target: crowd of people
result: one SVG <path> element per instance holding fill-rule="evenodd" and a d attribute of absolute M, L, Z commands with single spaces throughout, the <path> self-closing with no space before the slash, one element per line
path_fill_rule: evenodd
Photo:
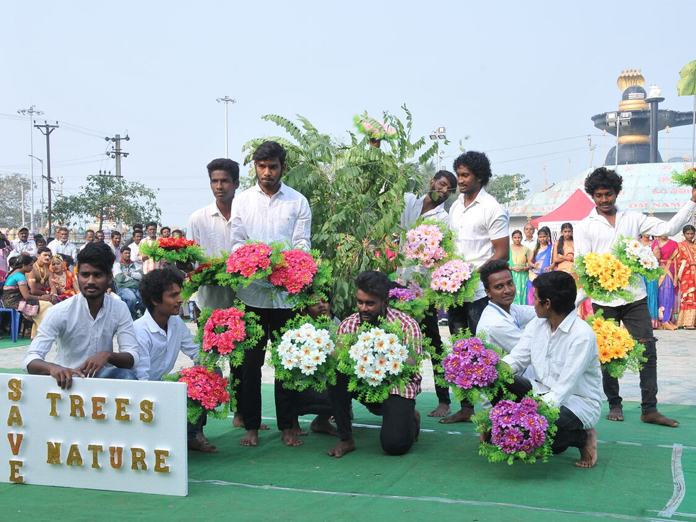
<path fill-rule="evenodd" d="M 425 196 L 407 194 L 400 226 L 406 231 L 422 217 L 443 221 L 454 233 L 456 251 L 479 269 L 481 280 L 471 300 L 447 310 L 450 333 L 482 333 L 507 354 L 503 359 L 516 374 L 510 391 L 521 398 L 531 389 L 560 410 L 553 451 L 559 453 L 572 446 L 580 451 L 579 467 L 592 468 L 597 460 L 597 425 L 605 395 L 610 405 L 609 420 L 624 421 L 618 380 L 600 370 L 596 338 L 582 315 L 589 307 L 621 322 L 636 340 L 644 344 L 647 361 L 640 373 L 642 421 L 672 427 L 680 424 L 657 410 L 657 353 L 650 320 L 649 296 L 644 283 L 632 289 L 635 299 L 588 303 L 579 292 L 573 272 L 574 255 L 608 252 L 618 237 L 656 236 L 655 249 L 675 267 L 670 289 L 679 288 L 679 325 L 692 326 L 695 312 L 693 227 L 684 227 L 685 241 L 671 250 L 661 238 L 675 235 L 692 219 L 696 204 L 696 193 L 669 222 L 616 207 L 616 199 L 622 188 L 622 179 L 614 171 L 599 167 L 586 178 L 585 189 L 597 207 L 577 225 L 564 224 L 557 242 L 545 226 L 535 232 L 531 224 L 510 234 L 508 213 L 485 188 L 492 175 L 487 155 L 470 150 L 454 160 L 453 171 L 437 171 Z M 70 388 L 73 379 L 90 377 L 159 380 L 172 370 L 180 351 L 195 361 L 199 351 L 180 315 L 182 274 L 173 267 L 162 267 L 138 253 L 139 245 L 157 239 L 157 223 L 148 223 L 144 228 L 134 229 L 131 244 L 121 246 L 119 233 L 106 243 L 97 234 L 76 253 L 76 284 L 69 275 L 70 260 L 54 263 L 51 259 L 71 252 L 61 230 L 53 250 L 28 245 L 27 230 L 21 231 L 14 268 L 7 279 L 3 299 L 8 306 L 37 305 L 33 338 L 24 360 L 25 372 L 53 376 L 61 387 Z M 286 151 L 280 144 L 267 140 L 252 153 L 257 183 L 239 194 L 239 164 L 229 159 L 217 159 L 206 165 L 214 202 L 190 215 L 188 234 L 210 257 L 236 250 L 251 241 L 288 243 L 293 248 L 310 250 L 312 213 L 306 197 L 281 181 L 286 168 Z M 238 300 L 258 316 L 264 334 L 253 349 L 246 352 L 242 365 L 231 369 L 231 377 L 239 383 L 233 425 L 246 430 L 239 444 L 248 448 L 259 445 L 259 430 L 270 429 L 261 422 L 261 373 L 267 344 L 296 313 L 331 315 L 330 303 L 321 299 L 313 310 L 294 311 L 285 298 L 257 280 L 235 293 L 228 287 L 201 286 L 197 298 L 198 307 L 229 308 Z M 278 431 L 284 445 L 301 446 L 304 433 L 297 423 L 297 415 L 312 413 L 318 415 L 310 429 L 339 437 L 327 454 L 338 459 L 357 449 L 352 429 L 352 397 L 346 378 L 341 376 L 325 393 L 288 391 L 276 380 L 274 393 Z M 367 270 L 356 278 L 357 311 L 339 323 L 338 333 L 355 333 L 363 324 L 398 323 L 407 342 L 420 354 L 424 335 L 440 354 L 443 350 L 434 307 L 421 323 L 390 306 L 389 292 L 393 284 L 383 272 Z M 383 417 L 379 440 L 386 454 L 405 454 L 418 439 L 421 417 L 416 405 L 423 377 L 417 373 L 406 387 L 393 389 L 385 402 L 367 405 L 370 411 Z M 476 405 L 463 401 L 453 414 L 448 388 L 437 387 L 438 406 L 428 414 L 443 423 L 470 422 Z M 204 416 L 195 424 L 189 424 L 189 449 L 207 452 L 218 451 L 203 434 Z M 55 342 L 58 350 L 54 363 L 44 360 Z M 459 194 L 448 213 L 443 205 L 459 188 Z M 118 339 L 119 352 L 114 352 L 113 337 Z M 656 288 L 658 298 L 667 275 Z M 501 397 L 489 398 L 494 405 Z M 335 427 L 327 421 L 333 415 Z"/>

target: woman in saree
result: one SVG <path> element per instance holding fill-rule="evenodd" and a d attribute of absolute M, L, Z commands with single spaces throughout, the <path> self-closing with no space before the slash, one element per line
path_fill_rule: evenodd
<path fill-rule="evenodd" d="M 52 305 L 48 295 L 44 294 L 38 295 L 31 292 L 30 287 L 26 276 L 31 274 L 34 267 L 34 259 L 27 254 L 23 254 L 13 259 L 14 267 L 6 279 L 2 297 L 2 306 L 18 310 L 33 321 L 31 339 L 33 340 L 36 335 L 39 326 L 46 312 Z"/>
<path fill-rule="evenodd" d="M 672 330 L 677 329 L 672 320 L 676 302 L 675 261 L 679 244 L 665 236 L 660 236 L 654 240 L 652 246 L 654 254 L 659 261 L 660 265 L 664 272 L 660 277 L 658 281 L 658 315 L 662 317 L 659 320 L 659 329 Z"/>
<path fill-rule="evenodd" d="M 693 240 L 696 234 L 696 229 L 693 225 L 688 225 L 683 228 L 683 233 L 685 240 L 679 243 L 676 258 L 676 266 L 677 278 L 679 282 L 679 287 L 680 307 L 677 326 L 692 330 L 696 328 L 696 245 Z"/>
<path fill-rule="evenodd" d="M 559 270 L 574 275 L 574 251 L 573 228 L 571 223 L 563 223 L 561 227 L 561 235 L 558 240 L 553 246 L 552 255 L 554 270 Z"/>
<path fill-rule="evenodd" d="M 512 243 L 510 250 L 509 264 L 516 290 L 514 304 L 527 305 L 527 283 L 529 279 L 529 249 L 521 244 L 522 240 L 522 234 L 520 230 L 514 230 L 512 234 Z"/>
<path fill-rule="evenodd" d="M 652 322 L 653 329 L 659 329 L 661 323 L 659 319 L 658 292 L 659 284 L 657 278 L 647 282 L 645 277 L 641 276 L 645 284 L 648 302 L 648 307 Z M 639 236 L 639 240 L 642 244 L 651 248 L 652 251 L 653 237 L 648 234 L 643 234 Z M 656 255 L 658 261 L 660 257 Z"/>
<path fill-rule="evenodd" d="M 55 255 L 52 260 L 50 266 L 51 276 L 51 280 L 56 290 L 57 298 L 59 302 L 67 299 L 79 293 L 79 288 L 75 276 L 68 270 L 65 262 L 60 255 Z"/>
<path fill-rule="evenodd" d="M 552 256 L 551 233 L 549 228 L 545 226 L 539 229 L 537 235 L 537 243 L 528 263 L 530 269 L 529 274 L 529 279 L 527 283 L 527 305 L 534 305 L 533 289 L 532 282 L 539 275 L 553 269 Z"/>

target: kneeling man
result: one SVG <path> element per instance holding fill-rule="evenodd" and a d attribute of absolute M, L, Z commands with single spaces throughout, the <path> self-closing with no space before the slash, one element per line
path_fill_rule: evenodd
<path fill-rule="evenodd" d="M 577 291 L 574 279 L 568 273 L 557 271 L 542 274 L 534 280 L 534 305 L 537 317 L 528 324 L 519 342 L 502 360 L 517 372 L 531 365 L 535 376 L 534 382 L 519 376 L 514 376 L 514 383 L 507 388 L 520 399 L 532 390 L 541 396 L 545 402 L 560 408 L 560 416 L 556 423 L 558 429 L 552 446 L 554 453 L 561 453 L 569 447 L 577 447 L 580 451 L 581 459 L 574 464 L 579 467 L 590 468 L 595 465 L 597 458 L 597 434 L 595 427 L 600 417 L 602 406 L 602 378 L 595 335 L 590 326 L 578 316 L 574 306 Z"/>
<path fill-rule="evenodd" d="M 418 323 L 412 318 L 400 311 L 389 307 L 389 291 L 392 285 L 389 279 L 383 272 L 367 271 L 360 274 L 357 279 L 357 302 L 358 312 L 345 319 L 338 328 L 338 334 L 356 333 L 363 323 L 379 326 L 379 318 L 385 319 L 387 323 L 400 322 L 405 341 L 413 345 L 413 349 L 420 355 L 422 348 L 422 335 Z M 383 417 L 380 439 L 383 450 L 390 455 L 401 455 L 406 453 L 418 438 L 420 427 L 420 414 L 415 408 L 415 400 L 421 389 L 421 375 L 417 374 L 412 381 L 401 390 L 397 387 L 391 390 L 389 398 L 381 404 L 370 404 L 366 405 L 371 412 Z M 352 434 L 351 411 L 352 396 L 348 389 L 348 376 L 338 373 L 336 385 L 328 388 L 340 440 L 333 448 L 328 451 L 329 455 L 338 458 L 356 449 Z M 413 359 L 407 359 L 406 364 L 414 364 Z"/>

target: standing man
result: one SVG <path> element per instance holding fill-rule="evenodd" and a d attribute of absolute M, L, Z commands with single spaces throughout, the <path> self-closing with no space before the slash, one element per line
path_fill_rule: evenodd
<path fill-rule="evenodd" d="M 96 233 L 95 238 L 96 236 L 95 242 L 103 243 L 105 238 L 105 235 L 103 230 L 98 230 Z"/>
<path fill-rule="evenodd" d="M 63 256 L 68 256 L 70 260 L 67 267 L 71 269 L 76 259 L 76 245 L 69 241 L 69 230 L 65 227 L 59 227 L 56 232 L 56 238 L 47 245 L 54 257 L 59 254 Z"/>
<path fill-rule="evenodd" d="M 111 238 L 108 244 L 117 259 L 119 259 L 121 254 L 120 248 L 121 238 L 122 237 L 121 233 L 117 231 L 113 231 L 111 234 Z"/>
<path fill-rule="evenodd" d="M 147 237 L 143 241 L 150 245 L 154 244 L 157 240 L 157 230 L 158 226 L 156 222 L 152 221 L 146 224 L 146 231 Z M 147 274 L 148 272 L 152 270 L 161 268 L 161 262 L 157 262 L 151 259 L 144 255 L 139 254 L 142 264 L 142 268 L 143 274 Z"/>
<path fill-rule="evenodd" d="M 388 306 L 391 283 L 389 279 L 383 272 L 367 271 L 360 274 L 356 280 L 358 312 L 345 319 L 338 328 L 337 334 L 357 333 L 362 324 L 368 323 L 378 327 L 380 318 L 384 319 L 388 323 L 399 321 L 406 345 L 418 354 L 422 353 L 422 336 L 420 326 L 410 317 L 404 313 Z M 402 388 L 396 387 L 391 390 L 388 398 L 381 404 L 370 403 L 366 405 L 371 412 L 384 418 L 380 432 L 380 440 L 383 450 L 390 455 L 404 455 L 418 439 L 420 424 L 420 415 L 415 408 L 416 398 L 421 390 L 422 375 L 416 374 L 411 382 Z M 338 372 L 336 385 L 329 387 L 329 393 L 340 440 L 335 446 L 328 451 L 328 455 L 339 458 L 356 449 L 352 434 L 351 411 L 352 396 L 348 389 L 348 376 Z M 416 362 L 409 358 L 405 363 L 412 365 Z"/>
<path fill-rule="evenodd" d="M 419 218 L 428 219 L 435 219 L 442 222 L 449 227 L 450 221 L 448 214 L 443 205 L 457 188 L 457 179 L 454 174 L 446 170 L 441 170 L 436 173 L 430 183 L 430 189 L 428 193 L 420 198 L 410 193 L 405 194 L 405 208 L 401 218 L 401 227 L 405 230 L 412 229 Z M 431 307 L 422 321 L 425 335 L 431 340 L 432 345 L 438 354 L 442 354 L 442 342 L 439 329 L 437 308 Z M 449 388 L 436 385 L 435 388 L 438 399 L 438 406 L 427 415 L 430 417 L 444 417 L 450 413 L 450 405 Z"/>
<path fill-rule="evenodd" d="M 23 252 L 35 258 L 37 254 L 37 247 L 35 241 L 31 239 L 28 239 L 29 231 L 27 227 L 22 227 L 18 232 L 18 237 L 11 242 L 12 246 L 12 249 L 7 257 L 8 263 L 15 257 L 19 257 Z"/>
<path fill-rule="evenodd" d="M 143 303 L 139 291 L 140 282 L 143 276 L 142 273 L 131 259 L 132 248 L 128 247 L 124 247 L 121 251 L 121 256 L 119 261 L 114 264 L 114 278 L 117 288 L 117 294 L 127 305 L 134 321 L 138 316 L 144 309 Z"/>
<path fill-rule="evenodd" d="M 95 233 L 93 230 L 89 229 L 85 232 L 84 239 L 84 244 L 80 246 L 79 250 L 81 251 L 87 244 L 92 243 L 95 241 Z"/>
<path fill-rule="evenodd" d="M 239 185 L 239 164 L 231 159 L 220 158 L 210 162 L 207 166 L 210 187 L 215 199 L 213 203 L 196 211 L 190 216 L 188 227 L 191 239 L 200 245 L 208 257 L 229 256 L 232 249 L 232 203 Z M 215 309 L 232 307 L 235 297 L 235 293 L 230 287 L 204 286 L 199 288 L 196 298 L 196 303 L 199 308 L 209 307 Z"/>
<path fill-rule="evenodd" d="M 450 210 L 450 227 L 455 234 L 455 241 L 457 252 L 478 269 L 486 262 L 496 259 L 507 261 L 509 257 L 509 217 L 507 212 L 484 188 L 492 176 L 488 157 L 482 152 L 468 151 L 457 158 L 454 163 L 460 194 Z M 476 332 L 478 322 L 488 302 L 482 283 L 480 283 L 471 302 L 466 302 L 462 307 L 453 307 L 448 310 L 448 322 L 451 335 L 468 330 Z M 440 421 L 441 423 L 470 422 L 473 411 L 473 405 L 462 401 L 460 411 Z"/>
<path fill-rule="evenodd" d="M 232 207 L 232 251 L 244 245 L 249 240 L 269 242 L 285 242 L 295 249 L 310 250 L 311 212 L 307 199 L 300 193 L 284 184 L 281 179 L 286 169 L 286 150 L 274 141 L 266 141 L 257 148 L 253 155 L 257 184 L 243 192 L 234 199 Z M 264 335 L 255 348 L 246 354 L 241 369 L 241 409 L 247 434 L 239 443 L 244 446 L 257 446 L 261 415 L 261 369 L 263 365 L 266 345 L 294 314 L 282 296 L 273 298 L 269 286 L 254 280 L 247 288 L 239 289 L 237 296 L 247 306 L 247 310 L 257 314 L 264 329 Z M 289 426 L 278 426 L 281 431 L 281 437 L 285 445 L 296 446 L 303 442 L 294 434 L 291 421 Z M 288 417 L 292 420 L 292 415 L 276 415 L 280 418 Z M 276 381 L 276 388 L 283 386 Z"/>
<path fill-rule="evenodd" d="M 77 257 L 79 294 L 56 305 L 48 310 L 23 360 L 23 368 L 27 373 L 53 376 L 61 388 L 70 389 L 73 376 L 136 380 L 136 375 L 132 368 L 136 367 L 139 361 L 138 347 L 133 328 L 133 323 L 126 305 L 121 300 L 105 295 L 112 282 L 112 268 L 116 257 L 108 246 L 101 242 L 88 244 L 80 252 Z M 45 358 L 55 342 L 58 349 L 54 363 L 46 362 Z M 114 335 L 117 339 L 120 352 L 114 352 L 113 345 Z"/>
<path fill-rule="evenodd" d="M 142 262 L 140 259 L 139 251 L 139 247 L 143 237 L 143 233 L 142 229 L 134 229 L 132 236 L 132 241 L 129 246 L 130 250 L 130 257 L 131 261 L 135 264 L 136 269 L 142 271 Z"/>
<path fill-rule="evenodd" d="M 163 226 L 160 230 L 160 237 L 165 239 L 170 237 L 171 233 L 171 228 L 167 226 Z"/>
<path fill-rule="evenodd" d="M 591 173 L 585 180 L 585 191 L 593 199 L 596 206 L 574 229 L 575 257 L 592 252 L 599 254 L 608 253 L 621 236 L 636 238 L 643 234 L 658 236 L 672 236 L 677 234 L 685 224 L 689 223 L 696 209 L 696 187 L 692 191 L 692 197 L 669 222 L 638 212 L 621 210 L 616 205 L 616 200 L 622 188 L 622 177 L 612 170 L 601 167 Z M 592 306 L 595 311 L 603 310 L 605 318 L 611 318 L 623 323 L 632 337 L 645 346 L 644 355 L 647 359 L 640 372 L 642 421 L 672 427 L 678 426 L 680 422 L 666 417 L 657 410 L 657 363 L 656 340 L 653 335 L 652 323 L 648 307 L 646 288 L 643 279 L 639 277 L 637 285 L 630 288 L 634 296 L 633 300 L 616 299 L 610 302 L 593 299 Z M 614 421 L 624 421 L 619 380 L 610 376 L 607 372 L 603 372 L 603 385 L 610 409 L 607 419 Z"/>
<path fill-rule="evenodd" d="M 535 232 L 534 226 L 529 222 L 523 227 L 524 234 L 524 238 L 521 243 L 523 246 L 527 247 L 530 251 L 534 251 L 537 241 L 534 236 Z"/>

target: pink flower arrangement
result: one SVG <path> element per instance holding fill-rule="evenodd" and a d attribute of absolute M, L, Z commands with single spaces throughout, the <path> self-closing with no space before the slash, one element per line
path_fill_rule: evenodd
<path fill-rule="evenodd" d="M 459 259 L 455 259 L 445 263 L 433 272 L 430 286 L 432 290 L 453 293 L 459 292 L 463 284 L 471 278 L 473 270 L 472 264 Z"/>
<path fill-rule="evenodd" d="M 245 312 L 236 308 L 229 308 L 227 309 L 218 309 L 213 312 L 204 327 L 202 350 L 209 352 L 216 352 L 221 355 L 225 355 L 230 353 L 236 348 L 236 344 L 243 341 L 247 338 L 243 317 Z"/>
<path fill-rule="evenodd" d="M 222 404 L 226 404 L 230 400 L 230 396 L 227 390 L 228 381 L 213 371 L 201 366 L 194 366 L 180 371 L 178 381 L 186 383 L 187 387 L 187 394 L 190 399 L 198 403 L 204 408 L 208 410 L 212 410 Z"/>
<path fill-rule="evenodd" d="M 275 266 L 269 278 L 270 283 L 276 286 L 284 288 L 291 294 L 296 294 L 312 283 L 313 277 L 317 270 L 317 265 L 311 253 L 300 250 L 288 250 L 282 252 L 283 261 Z"/>
<path fill-rule="evenodd" d="M 435 225 L 424 224 L 410 230 L 406 234 L 406 242 L 402 247 L 402 251 L 406 259 L 419 261 L 422 265 L 428 268 L 432 268 L 436 262 L 447 257 L 447 251 L 443 248 L 442 243 L 444 235 L 441 229 Z"/>
<path fill-rule="evenodd" d="M 238 273 L 245 277 L 249 277 L 255 274 L 260 270 L 267 270 L 271 263 L 271 256 L 273 249 L 269 246 L 263 243 L 252 243 L 243 246 L 231 253 L 227 261 L 227 273 Z"/>
<path fill-rule="evenodd" d="M 499 360 L 498 354 L 493 350 L 486 348 L 481 340 L 475 336 L 467 339 L 461 339 L 455 342 L 452 348 L 452 353 L 445 357 L 442 364 L 444 371 L 445 380 L 461 389 L 467 390 L 477 387 L 485 387 L 493 384 L 498 377 L 496 366 Z"/>
<path fill-rule="evenodd" d="M 547 419 L 538 412 L 539 405 L 533 398 L 524 398 L 518 403 L 507 400 L 500 401 L 490 412 L 489 416 L 492 422 L 491 437 L 491 443 L 507 454 L 513 454 L 519 452 L 530 454 L 543 446 L 547 439 L 546 431 L 549 426 Z"/>

